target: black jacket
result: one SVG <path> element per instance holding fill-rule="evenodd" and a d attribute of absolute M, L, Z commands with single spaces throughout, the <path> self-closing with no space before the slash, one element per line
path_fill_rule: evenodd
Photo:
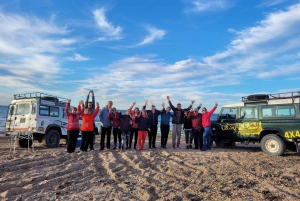
<path fill-rule="evenodd" d="M 192 106 L 191 104 L 189 107 L 185 109 L 180 109 L 180 110 L 176 107 L 173 106 L 170 100 L 169 103 L 169 104 L 174 113 L 172 120 L 172 123 L 175 124 L 183 124 L 183 122 L 184 110 L 190 110 Z"/>
<path fill-rule="evenodd" d="M 135 122 L 138 123 L 139 123 L 139 125 L 138 130 L 143 131 L 148 131 L 148 128 L 150 128 L 150 123 L 149 118 L 146 118 L 142 117 L 142 115 L 140 115 L 140 116 L 135 118 Z"/>
<path fill-rule="evenodd" d="M 186 129 L 192 129 L 192 123 L 191 119 L 187 118 L 187 116 L 184 116 L 183 119 L 183 124 L 184 124 L 183 128 Z"/>
<path fill-rule="evenodd" d="M 154 126 L 158 124 L 158 117 L 161 113 L 162 115 L 162 111 L 160 111 L 156 109 L 154 113 L 153 114 L 152 110 L 146 110 L 147 112 L 150 123 L 150 126 Z M 146 109 L 146 107 L 144 104 L 143 109 Z"/>
<path fill-rule="evenodd" d="M 120 115 L 121 123 L 121 125 L 120 130 L 124 132 L 126 131 L 129 132 L 131 131 L 131 128 L 132 124 L 130 124 L 130 121 L 132 121 L 132 119 L 130 115 L 126 115 L 126 114 L 124 115 Z"/>

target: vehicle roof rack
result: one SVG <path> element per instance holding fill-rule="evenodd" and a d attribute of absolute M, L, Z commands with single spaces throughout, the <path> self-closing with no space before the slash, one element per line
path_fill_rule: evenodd
<path fill-rule="evenodd" d="M 267 103 L 271 100 L 288 99 L 292 99 L 293 104 L 295 99 L 300 97 L 300 91 L 296 91 L 296 92 L 274 93 L 275 94 L 255 94 L 242 97 L 242 102 L 244 102 L 244 104 L 269 104 Z"/>
<path fill-rule="evenodd" d="M 56 104 L 54 105 L 65 105 L 68 99 L 60 97 L 47 94 L 38 92 L 33 92 L 33 93 L 15 94 L 14 96 L 14 100 L 29 99 L 35 98 L 40 100 L 39 101 L 43 100 L 53 102 Z"/>

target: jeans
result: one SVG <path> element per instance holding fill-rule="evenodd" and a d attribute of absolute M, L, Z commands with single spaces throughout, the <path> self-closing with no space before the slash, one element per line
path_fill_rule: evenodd
<path fill-rule="evenodd" d="M 191 146 L 193 139 L 192 129 L 185 129 L 184 132 L 185 130 L 185 134 L 186 144 L 190 144 Z"/>
<path fill-rule="evenodd" d="M 68 136 L 67 145 L 67 152 L 70 153 L 74 152 L 76 148 L 77 139 L 79 134 L 79 130 L 68 130 L 67 132 Z"/>
<path fill-rule="evenodd" d="M 122 146 L 121 144 L 122 150 L 125 146 L 126 143 L 126 148 L 128 148 L 128 145 L 130 133 L 129 131 L 122 131 L 122 136 L 121 134 L 122 138 Z"/>
<path fill-rule="evenodd" d="M 173 124 L 173 128 L 172 139 L 172 143 L 174 147 L 176 144 L 178 145 L 180 144 L 181 134 L 181 128 L 182 124 Z M 177 144 L 176 142 L 176 137 L 177 138 Z"/>
<path fill-rule="evenodd" d="M 204 151 L 208 149 L 210 150 L 211 149 L 210 142 L 210 138 L 211 128 L 209 125 L 208 127 L 204 127 L 203 140 L 203 149 Z"/>
<path fill-rule="evenodd" d="M 134 149 L 136 149 L 137 144 L 138 132 L 138 128 L 131 128 L 131 131 L 129 144 L 129 148 L 131 148 L 133 138 L 134 136 Z"/>
<path fill-rule="evenodd" d="M 107 149 L 110 149 L 110 139 L 112 127 L 105 127 L 101 126 L 101 134 L 100 145 L 100 149 L 103 150 L 104 148 L 105 136 L 107 136 L 107 141 L 106 145 Z"/>
<path fill-rule="evenodd" d="M 155 146 L 156 137 L 157 133 L 157 125 L 151 125 L 150 128 L 150 130 L 148 134 L 149 144 L 149 148 L 152 148 L 150 147 L 154 148 Z"/>
<path fill-rule="evenodd" d="M 164 147 L 166 146 L 168 138 L 169 131 L 170 129 L 170 125 L 167 125 L 161 124 L 161 146 Z"/>

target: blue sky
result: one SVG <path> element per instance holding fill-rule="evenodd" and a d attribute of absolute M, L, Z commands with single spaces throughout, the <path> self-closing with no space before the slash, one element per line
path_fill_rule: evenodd
<path fill-rule="evenodd" d="M 300 91 L 300 7 L 300 0 L 213 0 L 209 1 L 203 0 L 132 0 L 82 1 L 66 0 L 62 1 L 16 0 L 6 1 L 0 0 L 0 105 L 7 105 L 12 100 L 13 94 L 33 92 L 42 92 L 73 99 L 73 103 L 86 98 L 87 92 L 92 89 L 101 107 L 109 100 L 114 101 L 114 106 L 120 109 L 126 109 L 135 101 L 140 108 L 145 100 L 152 101 L 158 108 L 168 94 L 174 104 L 179 102 L 185 107 L 193 100 L 209 108 L 217 101 L 221 105 L 240 101 L 241 97 L 249 94 Z"/>

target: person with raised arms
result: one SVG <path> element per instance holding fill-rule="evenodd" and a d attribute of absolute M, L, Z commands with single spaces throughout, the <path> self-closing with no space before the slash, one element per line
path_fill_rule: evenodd
<path fill-rule="evenodd" d="M 114 151 L 117 147 L 117 142 L 119 139 L 119 149 L 121 149 L 121 144 L 122 140 L 121 136 L 121 132 L 120 128 L 121 124 L 120 113 L 116 111 L 116 108 L 114 107 L 109 111 L 108 116 L 108 118 L 111 119 L 112 123 L 113 134 L 114 140 L 114 145 L 113 149 Z"/>
<path fill-rule="evenodd" d="M 121 113 L 120 117 L 122 121 L 121 122 L 121 128 L 120 128 L 122 135 L 122 143 L 121 147 L 123 151 L 124 150 L 126 144 L 126 149 L 129 149 L 129 139 L 131 131 L 132 121 L 132 119 L 130 113 L 130 109 L 127 109 L 125 114 L 123 116 Z"/>
<path fill-rule="evenodd" d="M 146 110 L 147 112 L 148 117 L 150 122 L 150 130 L 148 134 L 149 148 L 156 148 L 156 138 L 157 132 L 158 116 L 163 112 L 156 109 L 152 102 L 151 103 L 151 110 Z M 148 101 L 145 101 L 145 106 L 144 104 L 143 109 L 146 109 L 146 106 L 148 105 Z"/>
<path fill-rule="evenodd" d="M 174 116 L 172 115 L 174 114 L 170 113 L 171 108 L 169 107 L 168 106 L 165 110 L 165 104 L 163 101 L 162 106 L 163 108 L 161 116 L 161 122 L 160 126 L 161 132 L 161 148 L 167 148 L 167 142 L 170 129 L 170 118 Z"/>
<path fill-rule="evenodd" d="M 140 116 L 140 112 L 138 107 L 134 107 L 136 108 L 133 110 L 131 109 L 135 106 L 136 102 L 132 102 L 134 103 L 130 106 L 130 113 L 132 120 L 132 124 L 130 136 L 129 143 L 128 147 L 129 147 L 130 150 L 132 146 L 132 141 L 134 136 L 134 149 L 136 149 L 137 144 L 138 132 L 138 128 L 139 124 L 135 122 L 135 118 Z"/>
<path fill-rule="evenodd" d="M 204 128 L 203 137 L 203 146 L 202 151 L 211 150 L 210 141 L 210 136 L 209 136 L 211 132 L 211 125 L 210 120 L 211 116 L 216 109 L 218 105 L 217 101 L 213 107 L 208 113 L 207 110 L 205 107 L 202 109 L 202 123 Z"/>
<path fill-rule="evenodd" d="M 87 151 L 88 147 L 88 145 L 92 145 L 93 144 L 94 128 L 94 120 L 99 111 L 99 104 L 97 101 L 95 110 L 92 114 L 91 110 L 87 110 L 87 113 L 82 113 L 82 125 L 81 129 L 82 133 L 82 139 L 81 148 L 79 148 L 83 151 Z M 90 146 L 90 151 L 92 151 L 94 150 L 93 146 Z"/>
<path fill-rule="evenodd" d="M 65 109 L 65 112 L 67 116 L 68 120 L 67 135 L 68 135 L 67 140 L 67 153 L 71 153 L 75 151 L 76 147 L 77 140 L 79 133 L 80 128 L 79 119 L 80 115 L 83 113 L 83 110 L 81 110 L 81 104 L 84 108 L 83 101 L 80 101 L 78 105 L 78 111 L 80 111 L 81 112 L 77 112 L 77 108 L 75 107 L 74 106 L 71 110 L 71 114 L 69 111 L 71 100 L 72 99 L 68 99 L 67 102 Z"/>
<path fill-rule="evenodd" d="M 137 151 L 143 150 L 145 142 L 145 141 L 148 131 L 152 131 L 150 129 L 150 121 L 147 115 L 147 111 L 144 109 L 142 109 L 141 114 L 139 117 L 136 113 L 135 122 L 139 124 L 138 133 L 138 147 Z"/>
<path fill-rule="evenodd" d="M 172 142 L 172 146 L 174 149 L 176 144 L 178 149 L 179 148 L 181 136 L 181 127 L 183 123 L 183 120 L 184 110 L 190 110 L 192 107 L 195 101 L 192 100 L 190 105 L 188 108 L 184 109 L 181 108 L 181 104 L 179 103 L 178 102 L 176 109 L 172 104 L 169 96 L 167 96 L 167 99 L 169 103 L 169 105 L 173 111 L 174 112 L 172 121 L 173 125 Z M 177 137 L 177 141 L 176 143 L 176 139 Z"/>
<path fill-rule="evenodd" d="M 202 114 L 197 110 L 199 110 L 197 107 L 195 110 L 191 109 L 187 117 L 187 118 L 191 120 L 192 124 L 192 131 L 194 139 L 195 149 L 202 149 L 203 145 L 203 140 L 202 135 L 203 131 L 202 120 Z"/>

